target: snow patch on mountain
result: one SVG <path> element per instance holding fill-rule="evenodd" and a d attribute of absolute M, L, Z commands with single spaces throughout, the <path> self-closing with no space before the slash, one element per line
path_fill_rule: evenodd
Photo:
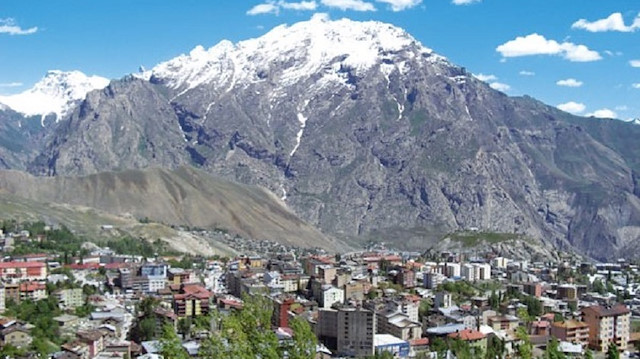
<path fill-rule="evenodd" d="M 6 105 L 15 111 L 28 116 L 32 116 L 39 115 L 43 118 L 50 114 L 56 114 L 56 122 L 73 110 L 77 103 L 85 98 L 88 92 L 106 87 L 109 83 L 108 79 L 97 76 L 88 76 L 79 71 L 73 71 L 65 72 L 58 70 L 51 70 L 43 78 L 30 89 L 18 94 L 5 96 L 0 96 L 0 102 Z"/>
<path fill-rule="evenodd" d="M 155 79 L 176 90 L 181 95 L 194 88 L 204 84 L 211 85 L 214 90 L 221 92 L 232 90 L 236 86 L 242 86 L 265 81 L 269 78 L 276 78 L 279 86 L 287 86 L 315 74 L 322 73 L 324 78 L 316 80 L 319 84 L 338 81 L 346 83 L 345 77 L 338 72 L 348 69 L 360 73 L 394 57 L 394 54 L 407 49 L 404 53 L 408 56 L 429 55 L 424 57 L 429 61 L 443 61 L 443 57 L 434 54 L 432 50 L 425 47 L 403 30 L 392 25 L 374 21 L 360 22 L 345 19 L 330 21 L 326 15 L 316 14 L 309 21 L 301 22 L 291 25 L 280 25 L 261 37 L 244 41 L 234 44 L 225 40 L 208 49 L 198 46 L 190 52 L 158 65 L 151 70 L 151 81 Z M 276 75 L 268 72 L 275 68 L 279 70 Z"/>
<path fill-rule="evenodd" d="M 302 113 L 298 113 L 297 116 L 298 120 L 300 124 L 300 128 L 296 136 L 296 144 L 290 153 L 290 159 L 294 155 L 298 148 L 299 148 L 304 130 L 306 126 L 307 118 Z"/>

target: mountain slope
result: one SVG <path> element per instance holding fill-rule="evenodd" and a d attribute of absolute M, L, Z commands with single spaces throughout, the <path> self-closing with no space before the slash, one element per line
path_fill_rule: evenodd
<path fill-rule="evenodd" d="M 245 186 L 216 178 L 192 168 L 182 167 L 172 171 L 160 169 L 132 170 L 121 172 L 108 172 L 82 177 L 35 177 L 18 171 L 0 171 L 0 191 L 34 201 L 85 206 L 117 215 L 129 215 L 138 218 L 147 218 L 168 224 L 204 228 L 221 228 L 253 239 L 267 239 L 304 247 L 316 246 L 331 250 L 344 249 L 298 218 L 284 207 L 271 193 L 259 187 Z"/>
<path fill-rule="evenodd" d="M 640 208 L 637 154 L 640 126 L 621 122 L 612 127 L 603 122 L 575 117 L 527 97 L 509 98 L 422 45 L 401 29 L 378 22 L 333 21 L 317 16 L 309 21 L 276 28 L 262 37 L 235 44 L 223 42 L 208 50 L 201 48 L 157 66 L 143 76 L 131 77 L 113 83 L 102 92 L 93 92 L 58 129 L 29 169 L 36 174 L 85 174 L 130 167 L 197 165 L 209 172 L 246 183 L 264 186 L 281 196 L 293 211 L 325 232 L 345 238 L 384 238 L 422 248 L 423 242 L 459 229 L 477 228 L 487 231 L 519 233 L 562 246 L 571 246 L 599 258 L 634 254 L 625 250 L 640 237 Z M 621 145 L 613 133 L 624 133 L 626 145 Z"/>

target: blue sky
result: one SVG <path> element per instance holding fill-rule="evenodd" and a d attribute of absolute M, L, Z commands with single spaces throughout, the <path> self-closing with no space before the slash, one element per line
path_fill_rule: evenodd
<path fill-rule="evenodd" d="M 552 105 L 566 104 L 563 108 L 582 114 L 615 115 L 622 119 L 640 117 L 640 2 L 624 0 L 292 0 L 198 0 L 162 1 L 158 0 L 60 1 L 2 0 L 0 7 L 0 94 L 13 94 L 29 88 L 50 69 L 75 70 L 117 79 L 143 65 L 148 68 L 190 50 L 197 45 L 209 47 L 224 39 L 237 41 L 261 35 L 276 25 L 306 20 L 316 12 L 325 12 L 335 19 L 345 17 L 357 20 L 379 20 L 402 27 L 424 44 L 475 74 L 482 74 L 487 81 L 511 95 L 530 95 Z"/>

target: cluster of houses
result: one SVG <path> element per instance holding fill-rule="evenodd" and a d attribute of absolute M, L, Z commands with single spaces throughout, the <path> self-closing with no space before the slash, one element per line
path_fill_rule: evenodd
<path fill-rule="evenodd" d="M 282 341 L 292 338 L 289 322 L 294 317 L 301 317 L 309 322 L 318 339 L 317 357 L 364 357 L 387 351 L 397 358 L 409 358 L 433 351 L 432 344 L 438 341 L 459 340 L 485 353 L 495 338 L 503 343 L 504 356 L 517 357 L 522 338 L 515 333 L 522 327 L 537 350 L 543 350 L 553 337 L 560 341 L 560 350 L 572 357 L 582 357 L 587 349 L 603 353 L 613 344 L 622 352 L 634 352 L 640 338 L 632 329 L 632 317 L 640 314 L 640 301 L 634 280 L 639 268 L 625 262 L 594 265 L 587 263 L 535 263 L 498 257 L 489 253 L 471 258 L 463 254 L 446 252 L 428 256 L 380 249 L 339 255 L 313 254 L 301 256 L 292 251 L 259 255 L 244 255 L 223 261 L 201 259 L 188 269 L 171 266 L 172 258 L 119 255 L 107 249 L 99 249 L 72 264 L 61 266 L 50 253 L 7 257 L 0 264 L 0 312 L 5 312 L 7 302 L 36 301 L 54 296 L 64 314 L 55 318 L 61 336 L 70 338 L 51 357 L 56 358 L 158 358 L 160 353 L 159 337 L 164 324 L 171 324 L 177 331 L 180 320 L 243 309 L 243 296 L 266 295 L 273 304 L 272 328 Z M 0 344 L 29 348 L 33 324 L 8 317 L 0 317 Z M 150 296 L 158 300 L 152 314 L 156 330 L 152 338 L 142 341 L 132 337 L 132 330 L 140 319 L 139 303 Z M 88 295 L 81 287 L 47 290 L 47 284 L 67 280 L 58 267 L 64 267 L 80 284 L 94 286 L 95 292 Z M 183 334 L 183 348 L 197 359 L 201 339 L 216 333 L 213 326 L 195 336 Z M 605 281 L 617 293 L 593 291 L 593 281 Z M 524 316 L 533 300 L 540 307 L 540 314 Z M 85 316 L 78 316 L 74 309 L 89 304 L 92 311 Z M 456 291 L 455 283 L 471 288 L 471 293 Z M 578 274 L 587 279 L 586 283 L 579 282 Z"/>

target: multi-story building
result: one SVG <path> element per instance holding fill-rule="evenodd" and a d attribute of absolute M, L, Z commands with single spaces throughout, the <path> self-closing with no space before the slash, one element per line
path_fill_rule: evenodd
<path fill-rule="evenodd" d="M 491 265 L 484 263 L 467 263 L 462 265 L 461 270 L 461 274 L 462 278 L 468 281 L 479 281 L 490 280 L 491 276 Z"/>
<path fill-rule="evenodd" d="M 435 294 L 434 303 L 434 307 L 435 309 L 451 307 L 453 303 L 452 298 L 452 294 L 448 292 L 438 292 Z"/>
<path fill-rule="evenodd" d="M 317 301 L 322 308 L 331 308 L 335 304 L 342 304 L 344 301 L 344 290 L 330 285 L 322 285 L 320 289 L 315 291 L 314 292 Z"/>
<path fill-rule="evenodd" d="M 132 288 L 133 285 L 132 280 L 132 274 L 129 268 L 119 268 L 119 280 L 120 286 L 123 291 L 125 291 Z"/>
<path fill-rule="evenodd" d="M 284 274 L 281 278 L 282 283 L 284 288 L 284 292 L 287 293 L 297 292 L 299 288 L 300 276 L 299 274 Z"/>
<path fill-rule="evenodd" d="M 630 320 L 631 312 L 624 304 L 619 304 L 614 306 L 594 306 L 583 308 L 582 311 L 583 319 L 589 327 L 589 347 L 600 352 L 606 352 L 610 343 L 615 343 L 620 351 L 626 350 L 628 345 L 630 330 Z"/>
<path fill-rule="evenodd" d="M 75 288 L 71 289 L 61 289 L 55 292 L 55 295 L 59 302 L 59 306 L 63 309 L 73 309 L 82 306 L 84 303 L 84 297 L 82 288 Z"/>
<path fill-rule="evenodd" d="M 443 283 L 444 279 L 446 278 L 443 274 L 435 272 L 427 272 L 423 273 L 423 284 L 425 288 L 430 289 L 436 289 L 439 285 Z"/>
<path fill-rule="evenodd" d="M 5 296 L 4 294 L 5 299 L 5 303 L 9 301 L 12 301 L 17 304 L 20 303 L 20 284 L 18 283 L 4 283 L 4 288 Z"/>
<path fill-rule="evenodd" d="M 586 347 L 589 343 L 589 326 L 587 323 L 575 320 L 565 320 L 567 321 L 554 322 L 551 326 L 551 335 L 559 340 L 574 343 L 578 343 L 582 344 Z"/>
<path fill-rule="evenodd" d="M 488 326 L 492 327 L 495 330 L 514 330 L 518 327 L 519 323 L 518 317 L 511 315 L 506 315 L 502 316 L 496 316 L 488 317 L 487 320 Z"/>
<path fill-rule="evenodd" d="M 542 284 L 538 282 L 531 282 L 527 283 L 523 283 L 523 292 L 529 295 L 532 296 L 539 298 L 542 296 Z"/>
<path fill-rule="evenodd" d="M 318 337 L 328 348 L 336 351 L 337 355 L 343 356 L 360 357 L 372 356 L 374 353 L 374 338 L 377 328 L 376 316 L 374 312 L 360 307 L 346 306 L 335 309 L 320 309 L 316 331 Z"/>
<path fill-rule="evenodd" d="M 41 281 L 46 280 L 47 274 L 47 268 L 45 263 L 39 262 L 0 262 L 0 279 L 7 281 Z"/>
<path fill-rule="evenodd" d="M 167 270 L 168 266 L 163 263 L 145 263 L 140 267 L 139 272 L 139 276 L 148 276 L 167 277 Z"/>
<path fill-rule="evenodd" d="M 284 297 L 282 298 L 273 298 L 274 306 L 274 310 L 272 316 L 272 324 L 276 327 L 289 327 L 289 313 L 291 306 L 295 303 L 295 299 L 292 297 Z"/>
<path fill-rule="evenodd" d="M 397 275 L 395 279 L 396 284 L 400 285 L 404 288 L 414 288 L 416 284 L 416 276 L 414 271 L 410 269 L 404 268 L 402 268 Z"/>
<path fill-rule="evenodd" d="M 209 313 L 210 303 L 213 294 L 200 285 L 196 284 L 190 284 L 188 285 L 182 285 L 179 294 L 174 294 L 173 299 L 174 312 L 180 317 L 193 317 L 201 315 L 205 315 Z"/>
<path fill-rule="evenodd" d="M 36 301 L 48 298 L 47 297 L 46 286 L 44 283 L 32 282 L 24 282 L 20 284 L 19 288 L 20 294 L 20 301 L 27 300 Z"/>
<path fill-rule="evenodd" d="M 318 274 L 318 280 L 319 280 L 324 284 L 331 284 L 336 276 L 337 274 L 338 269 L 335 267 L 331 265 L 324 265 L 322 266 L 318 266 L 317 270 Z"/>

